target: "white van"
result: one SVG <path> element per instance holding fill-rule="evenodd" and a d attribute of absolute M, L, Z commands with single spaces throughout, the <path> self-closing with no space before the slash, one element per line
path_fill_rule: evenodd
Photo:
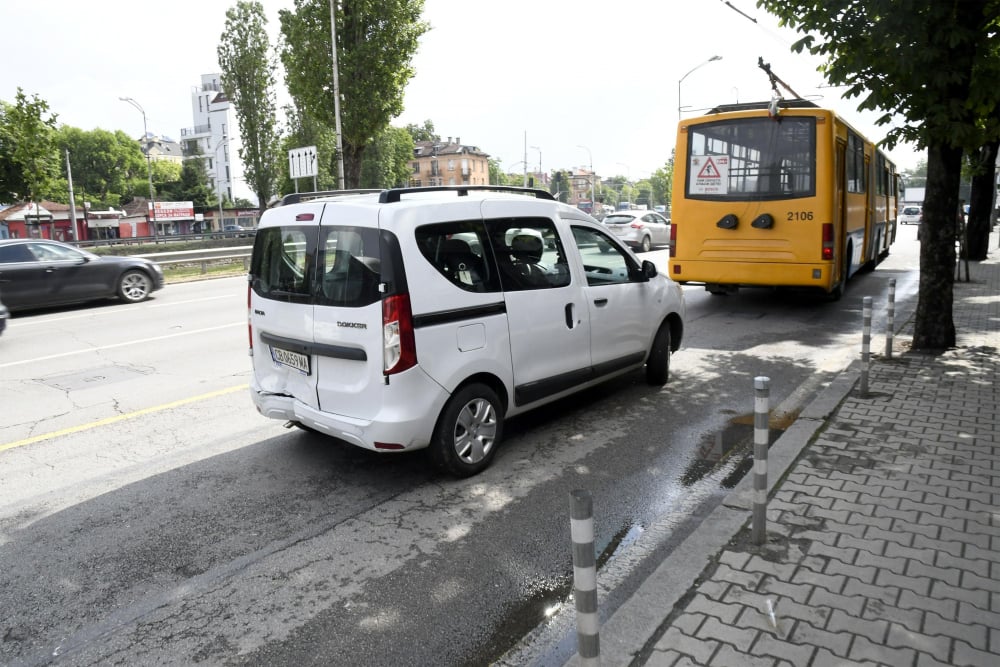
<path fill-rule="evenodd" d="M 250 393 L 259 412 L 380 453 L 428 448 L 433 461 L 456 476 L 474 475 L 489 465 L 501 440 L 505 419 L 624 373 L 644 369 L 648 382 L 659 386 L 668 380 L 670 353 L 680 348 L 685 305 L 679 286 L 636 257 L 601 225 L 574 207 L 556 202 L 547 191 L 494 186 L 456 186 L 388 190 L 381 193 L 293 195 L 261 217 L 248 276 L 249 331 L 253 371 Z"/>

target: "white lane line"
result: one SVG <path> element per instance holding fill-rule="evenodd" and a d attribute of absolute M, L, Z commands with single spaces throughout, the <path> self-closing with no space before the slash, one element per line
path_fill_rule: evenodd
<path fill-rule="evenodd" d="M 224 325 L 148 338 L 139 339 L 125 342 L 87 348 L 55 354 L 0 364 L 0 369 L 5 368 L 70 356 L 147 343 L 219 330 L 236 326 L 247 327 L 247 321 L 241 321 Z"/>

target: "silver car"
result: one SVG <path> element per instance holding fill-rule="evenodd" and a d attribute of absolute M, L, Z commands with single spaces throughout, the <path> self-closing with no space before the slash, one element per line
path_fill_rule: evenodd
<path fill-rule="evenodd" d="M 610 214 L 602 221 L 615 236 L 625 243 L 643 252 L 648 252 L 655 245 L 665 245 L 669 243 L 670 233 L 670 220 L 655 211 L 643 210 L 625 210 Z"/>
<path fill-rule="evenodd" d="M 914 205 L 907 205 L 902 208 L 898 217 L 898 222 L 901 224 L 919 224 L 922 220 L 922 207 Z"/>

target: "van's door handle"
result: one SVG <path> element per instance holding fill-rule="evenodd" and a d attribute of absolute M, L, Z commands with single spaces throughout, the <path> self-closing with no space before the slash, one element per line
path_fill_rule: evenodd
<path fill-rule="evenodd" d="M 572 329 L 574 328 L 573 305 L 572 303 L 567 303 L 565 306 L 565 319 L 567 328 Z"/>
<path fill-rule="evenodd" d="M 603 306 L 607 305 L 609 299 L 605 298 L 594 299 L 594 304 L 599 307 L 603 307 Z"/>

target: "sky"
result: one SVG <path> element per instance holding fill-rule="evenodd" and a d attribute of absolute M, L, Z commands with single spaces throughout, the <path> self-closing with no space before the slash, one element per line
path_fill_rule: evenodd
<path fill-rule="evenodd" d="M 405 110 L 393 125 L 433 123 L 437 135 L 474 145 L 498 160 L 505 171 L 522 172 L 526 160 L 530 171 L 592 167 L 603 178 L 620 175 L 634 181 L 648 176 L 668 162 L 674 144 L 679 105 L 685 118 L 718 104 L 770 100 L 770 81 L 757 65 L 760 58 L 799 95 L 835 110 L 871 140 L 881 140 L 890 128 L 873 124 L 878 114 L 857 111 L 858 99 L 841 99 L 842 88 L 825 87 L 816 57 L 790 52 L 797 35 L 749 0 L 620 0 L 616 2 L 533 0 L 425 0 L 424 19 L 431 24 L 412 63 L 416 73 L 405 88 Z M 98 127 L 142 136 L 142 114 L 119 97 L 132 97 L 144 107 L 150 132 L 178 139 L 182 128 L 192 127 L 191 94 L 203 74 L 219 72 L 216 50 L 232 0 L 106 0 L 96 4 L 73 0 L 34 0 L 0 4 L 0 24 L 8 27 L 0 44 L 0 99 L 13 103 L 18 87 L 45 100 L 61 122 L 88 130 Z M 278 10 L 293 8 L 293 0 L 262 0 L 274 43 L 279 32 Z M 923 156 L 907 144 L 888 153 L 900 169 L 913 168 Z M 279 104 L 288 99 L 279 82 Z"/>

